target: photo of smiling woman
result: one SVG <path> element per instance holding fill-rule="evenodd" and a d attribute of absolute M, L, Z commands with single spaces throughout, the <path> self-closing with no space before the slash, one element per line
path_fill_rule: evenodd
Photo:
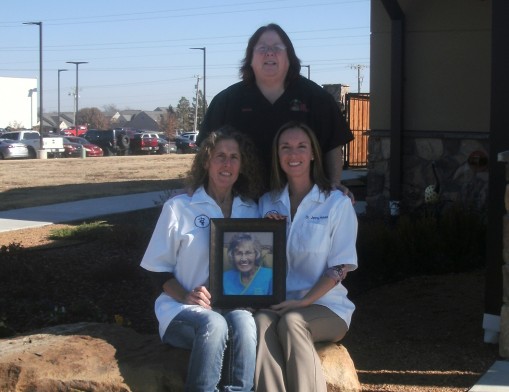
<path fill-rule="evenodd" d="M 227 252 L 230 269 L 224 272 L 223 277 L 223 293 L 226 295 L 272 295 L 272 289 L 273 273 L 272 269 L 263 266 L 262 247 L 258 239 L 253 235 L 249 233 L 235 233 L 229 243 Z"/>

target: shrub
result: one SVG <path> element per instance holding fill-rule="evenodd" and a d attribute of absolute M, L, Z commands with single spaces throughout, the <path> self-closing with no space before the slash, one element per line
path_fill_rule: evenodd
<path fill-rule="evenodd" d="M 397 281 L 410 276 L 430 274 L 441 274 L 466 271 L 483 266 L 485 262 L 486 242 L 486 223 L 482 213 L 456 205 L 442 211 L 440 215 L 423 213 L 407 213 L 396 218 L 364 215 L 359 217 L 359 229 L 357 243 L 359 270 L 349 276 L 345 283 L 353 294 L 387 283 Z"/>

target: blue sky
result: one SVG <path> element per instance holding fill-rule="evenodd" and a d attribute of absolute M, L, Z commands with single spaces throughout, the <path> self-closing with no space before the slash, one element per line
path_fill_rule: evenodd
<path fill-rule="evenodd" d="M 249 38 L 259 26 L 273 22 L 278 23 L 289 35 L 303 64 L 310 65 L 310 77 L 318 84 L 340 83 L 350 85 L 350 91 L 357 92 L 359 77 L 356 67 L 360 66 L 361 92 L 369 92 L 370 0 L 272 0 L 268 1 L 222 0 L 189 0 L 185 1 L 161 0 L 134 1 L 130 0 L 90 0 L 84 1 L 66 0 L 20 0 L 3 2 L 0 24 L 0 77 L 39 77 L 39 26 L 24 25 L 23 22 L 43 22 L 43 103 L 45 112 L 57 111 L 58 83 L 58 69 L 69 69 L 60 73 L 61 111 L 73 111 L 73 93 L 76 82 L 76 66 L 65 61 L 87 61 L 79 67 L 79 108 L 113 105 L 120 109 L 134 109 L 151 110 L 159 106 L 177 105 L 182 95 L 190 100 L 195 96 L 196 75 L 203 76 L 203 51 L 188 49 L 192 47 L 206 47 L 206 93 L 208 102 L 220 91 L 238 80 L 238 70 Z M 309 69 L 303 66 L 302 73 L 306 77 Z"/>

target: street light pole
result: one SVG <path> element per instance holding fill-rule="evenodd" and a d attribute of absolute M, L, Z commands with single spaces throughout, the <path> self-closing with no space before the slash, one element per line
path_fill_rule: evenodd
<path fill-rule="evenodd" d="M 31 25 L 35 25 L 39 26 L 39 85 L 38 89 L 39 99 L 39 121 L 40 127 L 39 125 L 40 141 L 40 150 L 44 149 L 43 148 L 43 67 L 42 36 L 42 22 L 26 22 L 22 24 Z"/>
<path fill-rule="evenodd" d="M 58 130 L 60 134 L 60 73 L 64 71 L 69 71 L 66 69 L 58 69 L 58 107 L 57 122 Z"/>
<path fill-rule="evenodd" d="M 308 71 L 308 76 L 307 76 L 309 80 L 310 78 L 310 65 L 302 65 L 302 67 L 307 67 Z"/>
<path fill-rule="evenodd" d="M 198 75 L 194 76 L 197 78 L 196 87 L 196 102 L 194 120 L 194 132 L 198 131 L 197 130 L 197 118 L 198 102 L 198 98 L 199 84 L 200 76 Z"/>
<path fill-rule="evenodd" d="M 207 109 L 206 92 L 206 47 L 194 47 L 189 49 L 198 50 L 202 50 L 203 52 L 203 118 L 205 117 L 206 109 Z"/>
<path fill-rule="evenodd" d="M 75 64 L 76 68 L 76 81 L 75 100 L 74 121 L 75 131 L 76 135 L 74 136 L 78 136 L 78 132 L 77 115 L 79 109 L 78 108 L 78 66 L 81 64 L 87 64 L 88 62 L 71 61 L 67 61 L 66 63 L 73 64 Z"/>

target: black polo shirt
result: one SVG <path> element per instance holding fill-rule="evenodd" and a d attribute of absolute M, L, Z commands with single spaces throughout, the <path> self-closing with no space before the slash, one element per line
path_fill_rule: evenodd
<path fill-rule="evenodd" d="M 230 125 L 249 136 L 258 148 L 262 163 L 265 167 L 265 173 L 270 173 L 272 140 L 280 127 L 286 123 L 293 120 L 305 123 L 315 132 L 323 153 L 327 152 L 339 146 L 344 145 L 354 138 L 349 130 L 336 102 L 331 94 L 315 83 L 301 76 L 287 87 L 281 97 L 273 105 L 266 99 L 256 85 L 248 85 L 244 82 L 237 83 L 217 94 L 211 102 L 200 128 L 198 140 L 198 145 L 213 131 L 225 125 Z"/>

